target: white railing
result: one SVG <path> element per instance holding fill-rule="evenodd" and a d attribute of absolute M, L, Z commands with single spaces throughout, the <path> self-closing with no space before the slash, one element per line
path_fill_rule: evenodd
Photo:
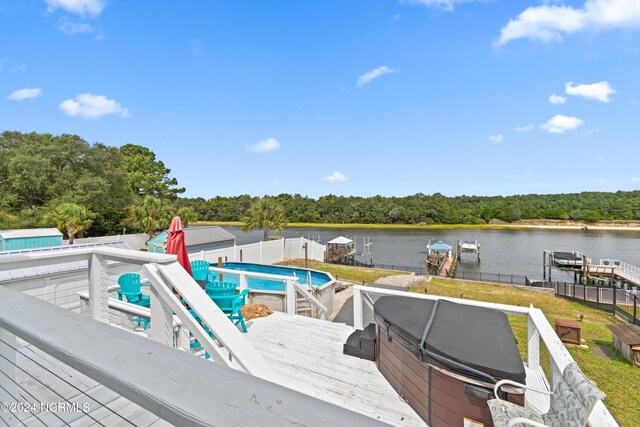
<path fill-rule="evenodd" d="M 0 401 L 3 405 L 0 415 L 1 424 L 13 427 L 20 425 L 120 425 L 135 413 L 135 421 L 144 420 L 149 424 L 158 421 L 154 415 L 172 425 L 199 426 L 222 425 L 250 425 L 279 426 L 284 424 L 369 426 L 382 424 L 376 420 L 265 380 L 201 359 L 132 333 L 82 316 L 8 287 L 0 287 Z M 171 280 L 182 275 L 172 271 L 176 263 L 158 264 L 157 274 Z M 116 410 L 107 406 L 116 399 L 118 403 Z M 40 410 L 41 404 L 54 409 Z M 198 296 L 189 295 L 187 299 L 198 300 Z M 159 320 L 152 307 L 154 321 Z M 188 291 L 188 286 L 181 286 L 181 291 Z M 73 404 L 82 410 L 71 409 Z M 177 281 L 178 286 L 187 282 Z"/>
<path fill-rule="evenodd" d="M 109 292 L 113 285 L 113 279 L 108 273 L 108 268 L 118 263 L 123 263 L 138 269 L 143 266 L 147 277 L 150 281 L 151 303 L 150 319 L 152 324 L 151 338 L 172 346 L 174 342 L 174 313 L 203 347 L 214 359 L 224 364 L 271 381 L 280 383 L 281 379 L 273 372 L 267 363 L 226 316 L 177 262 L 175 255 L 148 253 L 114 248 L 87 247 L 54 252 L 27 253 L 9 257 L 0 257 L 0 270 L 10 270 L 70 262 L 89 261 L 88 300 L 90 318 L 105 323 L 110 323 L 110 305 L 114 304 L 111 300 Z M 183 298 L 200 318 L 202 325 L 196 321 L 170 290 L 175 288 Z M 214 334 L 217 344 L 204 329 L 205 325 Z"/>
<path fill-rule="evenodd" d="M 637 285 L 640 284 L 640 267 L 635 266 L 618 260 L 612 259 L 600 259 L 600 265 L 606 265 L 614 267 L 613 273 L 618 276 L 624 279 L 634 283 Z"/>
<path fill-rule="evenodd" d="M 544 386 L 549 390 L 553 390 L 566 366 L 574 360 L 549 323 L 541 310 L 533 307 L 524 307 L 468 300 L 384 289 L 357 285 L 353 287 L 354 329 L 363 329 L 364 317 L 363 302 L 370 303 L 370 296 L 397 296 L 407 298 L 434 300 L 442 299 L 466 305 L 482 307 L 498 310 L 510 315 L 528 316 L 527 360 L 528 376 L 532 375 L 544 382 Z M 603 403 L 599 401 L 590 415 L 589 424 L 593 427 L 606 427 L 618 425 Z M 550 379 L 547 378 L 540 364 L 540 339 L 549 351 L 550 373 Z M 536 405 L 538 409 L 544 410 L 548 409 L 548 398 L 544 409 Z"/>
<path fill-rule="evenodd" d="M 299 294 L 314 307 L 317 309 L 320 318 L 325 319 L 328 310 L 321 302 L 306 289 L 299 284 L 299 278 L 295 276 L 280 275 L 229 269 L 217 267 L 210 267 L 209 270 L 213 273 L 227 275 L 239 276 L 239 289 L 248 289 L 248 278 L 254 278 L 263 279 L 278 282 L 284 282 L 286 297 L 286 313 L 292 315 L 297 313 L 297 294 Z"/>

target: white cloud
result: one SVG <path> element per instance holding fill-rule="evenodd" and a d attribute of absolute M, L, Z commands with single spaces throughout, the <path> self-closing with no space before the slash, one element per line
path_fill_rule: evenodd
<path fill-rule="evenodd" d="M 366 84 L 381 76 L 385 74 L 392 73 L 396 72 L 396 70 L 391 68 L 387 66 L 381 66 L 362 75 L 358 79 L 356 85 L 358 87 L 362 87 Z"/>
<path fill-rule="evenodd" d="M 565 92 L 569 95 L 579 96 L 590 99 L 594 99 L 603 102 L 609 102 L 612 100 L 608 97 L 616 92 L 607 81 L 602 81 L 602 82 L 591 84 L 574 85 L 573 81 L 565 84 Z"/>
<path fill-rule="evenodd" d="M 561 96 L 553 94 L 548 98 L 549 103 L 556 105 L 560 105 L 565 103 L 567 99 L 566 97 Z"/>
<path fill-rule="evenodd" d="M 106 0 L 45 0 L 48 6 L 46 11 L 51 12 L 59 8 L 71 13 L 73 13 L 82 16 L 88 16 L 95 17 L 100 15 L 106 4 Z"/>
<path fill-rule="evenodd" d="M 62 33 L 69 35 L 81 34 L 86 33 L 92 33 L 96 31 L 90 24 L 84 23 L 79 23 L 71 22 L 65 19 L 62 19 L 58 28 Z"/>
<path fill-rule="evenodd" d="M 323 178 L 323 180 L 333 184 L 346 181 L 348 179 L 345 175 L 338 171 L 334 171 L 334 173 L 333 174 Z"/>
<path fill-rule="evenodd" d="M 640 27 L 640 2 L 636 0 L 587 0 L 582 8 L 576 8 L 569 6 L 561 6 L 544 4 L 527 8 L 501 29 L 500 35 L 495 44 L 501 47 L 510 41 L 523 38 L 545 42 L 561 41 L 564 35 L 583 31 L 604 30 L 618 28 L 629 28 Z"/>
<path fill-rule="evenodd" d="M 557 115 L 552 118 L 548 120 L 545 124 L 541 125 L 541 128 L 546 130 L 551 133 L 563 133 L 569 130 L 573 130 L 583 124 L 583 122 L 581 119 L 571 116 Z"/>
<path fill-rule="evenodd" d="M 334 115 L 330 115 L 332 116 L 320 116 L 318 117 L 318 121 L 331 121 L 335 120 L 336 116 Z"/>
<path fill-rule="evenodd" d="M 495 134 L 497 135 L 492 135 L 488 137 L 489 141 L 496 144 L 501 143 L 503 140 L 503 135 L 499 134 Z"/>
<path fill-rule="evenodd" d="M 403 0 L 403 2 L 411 4 L 419 4 L 424 5 L 428 7 L 432 7 L 443 10 L 448 11 L 452 11 L 454 7 L 455 0 Z"/>
<path fill-rule="evenodd" d="M 279 149 L 281 145 L 279 141 L 274 138 L 269 138 L 265 140 L 260 141 L 256 144 L 252 146 L 248 147 L 248 149 L 257 153 L 270 152 Z"/>
<path fill-rule="evenodd" d="M 68 115 L 73 117 L 78 116 L 85 118 L 92 119 L 99 118 L 105 115 L 116 114 L 123 118 L 130 117 L 128 110 L 115 100 L 109 99 L 101 95 L 95 95 L 87 93 L 77 95 L 75 100 L 70 99 L 66 100 L 59 105 L 60 109 Z"/>
<path fill-rule="evenodd" d="M 535 124 L 528 124 L 530 125 L 516 126 L 515 130 L 519 132 L 529 132 L 533 130 L 535 126 L 533 125 Z"/>
<path fill-rule="evenodd" d="M 631 180 L 633 182 L 638 182 L 640 181 L 640 177 L 632 177 Z"/>
<path fill-rule="evenodd" d="M 486 1 L 484 0 L 401 0 L 401 2 L 410 4 L 421 5 L 428 7 L 445 11 L 453 11 L 456 4 L 473 2 L 476 1 Z"/>
<path fill-rule="evenodd" d="M 21 101 L 29 99 L 34 99 L 41 96 L 42 92 L 41 88 L 25 88 L 13 91 L 6 99 L 12 100 Z"/>

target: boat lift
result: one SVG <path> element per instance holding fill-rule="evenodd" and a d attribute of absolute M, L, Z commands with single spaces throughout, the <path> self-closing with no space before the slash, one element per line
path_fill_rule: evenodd
<path fill-rule="evenodd" d="M 480 262 L 480 245 L 477 240 L 473 241 L 461 241 L 457 240 L 457 249 L 458 247 L 457 254 L 458 260 L 461 260 L 462 253 L 466 252 L 467 253 L 477 253 L 477 261 Z"/>

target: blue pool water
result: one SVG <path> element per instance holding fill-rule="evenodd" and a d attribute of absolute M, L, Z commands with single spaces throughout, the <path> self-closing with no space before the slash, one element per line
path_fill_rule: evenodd
<path fill-rule="evenodd" d="M 269 265 L 245 263 L 228 262 L 224 264 L 224 268 L 229 269 L 270 274 L 289 276 L 297 276 L 299 284 L 307 284 L 308 272 L 310 271 L 311 275 L 311 286 L 321 286 L 331 281 L 331 277 L 325 273 L 299 268 Z M 249 289 L 264 290 L 285 291 L 285 284 L 281 281 L 276 281 L 258 278 L 248 278 L 248 285 Z M 239 284 L 239 276 L 227 274 L 222 276 L 224 281 Z"/>

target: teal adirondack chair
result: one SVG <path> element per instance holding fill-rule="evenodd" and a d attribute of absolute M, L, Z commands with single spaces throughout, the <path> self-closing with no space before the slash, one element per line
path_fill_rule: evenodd
<path fill-rule="evenodd" d="M 208 282 L 205 287 L 205 291 L 210 298 L 213 298 L 219 296 L 235 295 L 236 293 L 237 285 L 232 283 L 226 282 Z"/>
<path fill-rule="evenodd" d="M 195 281 L 202 280 L 207 280 L 213 279 L 209 270 L 210 264 L 208 261 L 202 260 L 195 260 L 190 262 L 193 278 Z"/>
<path fill-rule="evenodd" d="M 249 292 L 249 289 L 245 289 L 238 294 L 212 296 L 211 298 L 222 311 L 227 315 L 234 325 L 240 324 L 243 332 L 247 332 L 246 326 L 241 309 L 245 304 L 246 296 Z"/>
<path fill-rule="evenodd" d="M 144 307 L 150 307 L 150 297 L 142 294 L 141 290 L 141 286 L 149 286 L 141 284 L 141 276 L 137 273 L 125 273 L 118 278 L 118 283 L 121 289 L 117 292 L 119 300 L 123 300 L 123 296 L 125 297 L 127 302 Z M 146 331 L 150 319 L 139 317 L 133 317 L 134 322 L 142 325 Z"/>

